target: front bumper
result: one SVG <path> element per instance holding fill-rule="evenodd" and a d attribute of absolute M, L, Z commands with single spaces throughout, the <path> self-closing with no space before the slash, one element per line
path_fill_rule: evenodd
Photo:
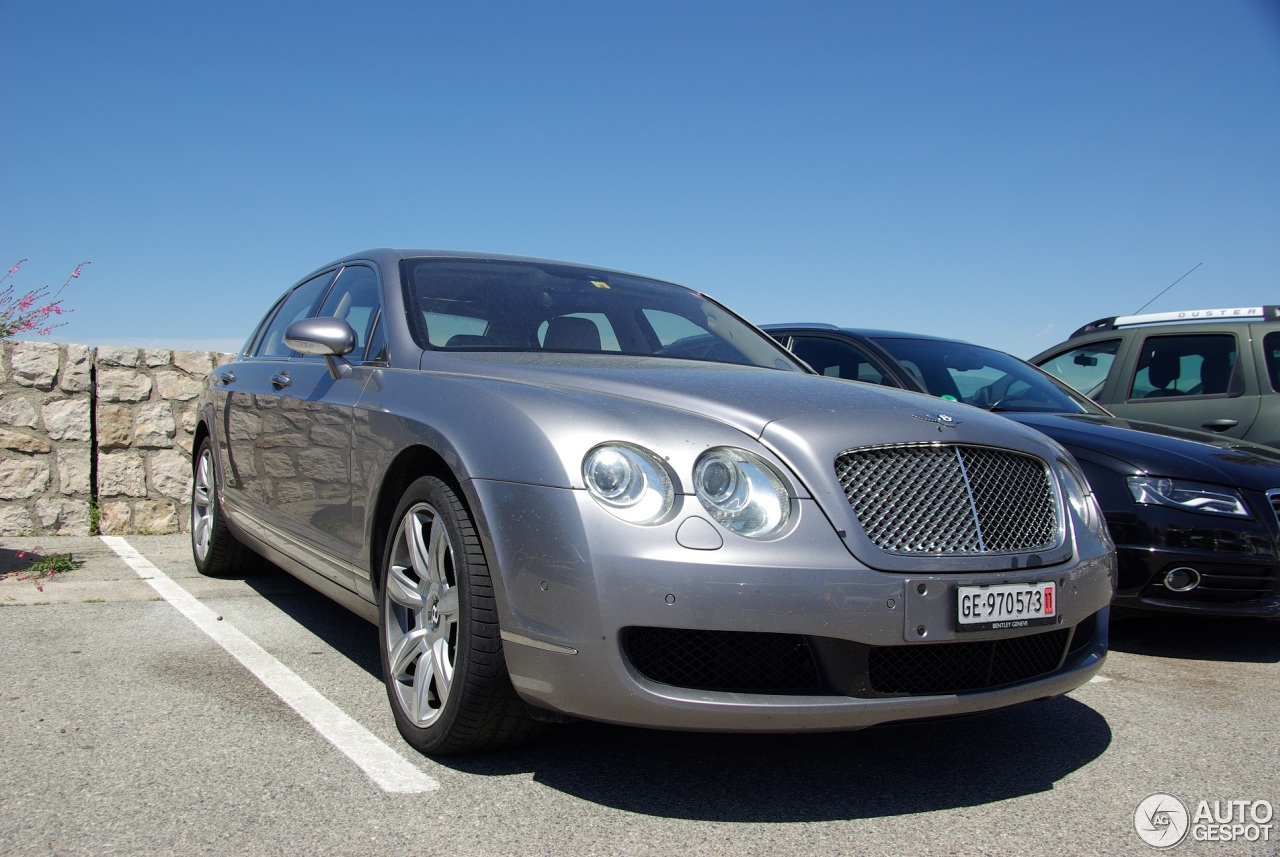
<path fill-rule="evenodd" d="M 912 575 L 874 571 L 856 561 L 813 501 L 798 501 L 795 528 L 775 541 L 754 542 L 719 531 L 718 547 L 695 499 L 680 497 L 674 519 L 655 528 L 624 524 L 601 510 L 585 492 L 479 480 L 467 484 L 495 579 L 507 666 L 516 689 L 533 705 L 560 713 L 615 723 L 677 729 L 732 731 L 841 730 L 900 720 L 970 714 L 1068 692 L 1096 674 L 1107 651 L 1107 605 L 1112 595 L 1114 556 L 1096 539 L 1076 545 L 1073 560 L 1052 567 L 1004 572 Z M 955 628 L 955 586 L 1051 580 L 1059 584 L 1057 625 L 964 633 Z M 763 665 L 779 657 L 809 664 L 809 677 L 789 683 L 743 659 L 760 650 Z M 664 664 L 705 650 L 707 664 L 689 671 L 666 671 Z M 914 678 L 884 680 L 884 664 L 905 665 Z M 972 668 L 983 672 L 967 682 L 953 677 Z M 993 660 L 1010 667 L 991 670 Z"/>
<path fill-rule="evenodd" d="M 1156 505 L 1139 505 L 1106 514 L 1109 530 L 1117 546 L 1118 582 L 1114 605 L 1126 611 L 1156 612 L 1268 618 L 1280 616 L 1280 553 L 1277 546 L 1277 522 L 1264 495 L 1246 491 L 1244 497 L 1255 513 L 1253 518 L 1236 518 L 1198 514 Z M 1196 586 L 1177 592 L 1164 584 L 1167 575 L 1179 569 L 1187 570 L 1181 577 L 1195 576 Z"/>
<path fill-rule="evenodd" d="M 1117 554 L 1120 583 L 1113 603 L 1116 607 L 1131 611 L 1178 613 L 1211 616 L 1233 616 L 1259 618 L 1280 618 L 1280 567 L 1273 556 L 1253 557 L 1234 555 L 1224 551 L 1202 551 L 1164 548 L 1147 545 L 1118 545 Z M 1191 569 L 1199 579 L 1197 585 L 1188 591 L 1173 591 L 1163 583 L 1167 575 L 1180 569 Z"/>

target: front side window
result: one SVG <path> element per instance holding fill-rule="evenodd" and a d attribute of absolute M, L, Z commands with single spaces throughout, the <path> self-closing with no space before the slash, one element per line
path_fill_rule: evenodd
<path fill-rule="evenodd" d="M 791 341 L 791 351 L 821 375 L 894 386 L 893 382 L 888 380 L 867 353 L 850 343 L 821 336 L 792 336 Z"/>
<path fill-rule="evenodd" d="M 406 306 L 414 338 L 424 349 L 567 354 L 606 354 L 732 363 L 793 371 L 804 371 L 777 343 L 755 330 L 723 306 L 690 289 L 645 278 L 553 263 L 472 259 L 422 258 L 405 260 L 403 267 Z"/>
<path fill-rule="evenodd" d="M 298 285 L 281 301 L 269 322 L 258 337 L 254 356 L 281 359 L 299 358 L 303 356 L 284 344 L 284 333 L 290 325 L 308 316 L 334 275 L 332 270 Z"/>
<path fill-rule="evenodd" d="M 1110 339 L 1081 345 L 1063 352 L 1039 364 L 1040 368 L 1079 391 L 1092 398 L 1096 398 L 1100 393 L 1117 355 L 1121 339 Z"/>
<path fill-rule="evenodd" d="M 1235 337 L 1230 334 L 1196 334 L 1190 335 L 1154 336 L 1145 338 L 1130 388 L 1129 399 L 1146 399 L 1191 396 L 1225 395 L 1229 393 L 1237 354 Z"/>
<path fill-rule="evenodd" d="M 353 360 L 363 360 L 381 307 L 381 295 L 378 277 L 372 268 L 362 265 L 353 265 L 343 269 L 317 314 L 320 317 L 334 317 L 348 322 L 356 333 L 356 347 L 351 355 Z"/>

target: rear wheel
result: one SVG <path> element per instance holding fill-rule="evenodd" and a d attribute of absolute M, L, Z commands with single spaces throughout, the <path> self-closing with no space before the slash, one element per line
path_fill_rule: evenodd
<path fill-rule="evenodd" d="M 469 513 L 449 485 L 434 477 L 423 477 L 409 486 L 394 516 L 395 525 L 384 555 L 380 589 L 379 632 L 384 680 L 397 726 L 406 740 L 421 752 L 442 755 L 511 746 L 534 735 L 539 727 L 511 685 L 503 657 L 495 599 L 486 560 Z"/>
<path fill-rule="evenodd" d="M 238 541 L 225 524 L 219 504 L 212 441 L 206 436 L 197 449 L 194 461 L 191 506 L 191 537 L 193 557 L 197 569 L 201 574 L 218 577 L 249 573 L 257 570 L 262 561 L 252 550 Z"/>

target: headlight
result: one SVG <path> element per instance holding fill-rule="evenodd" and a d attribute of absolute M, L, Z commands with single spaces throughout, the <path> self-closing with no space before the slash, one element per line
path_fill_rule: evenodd
<path fill-rule="evenodd" d="M 699 458 L 694 471 L 694 490 L 702 505 L 713 518 L 730 531 L 749 538 L 762 539 L 772 536 L 785 526 L 790 516 L 790 499 L 784 482 L 772 467 L 757 456 L 744 450 L 721 447 L 707 451 Z"/>
<path fill-rule="evenodd" d="M 1126 480 L 1134 500 L 1140 504 L 1162 505 L 1193 512 L 1239 517 L 1251 517 L 1249 512 L 1238 492 L 1229 488 L 1167 478 L 1140 476 L 1129 476 Z"/>
<path fill-rule="evenodd" d="M 1092 530 L 1101 533 L 1105 532 L 1102 515 L 1086 479 L 1077 467 L 1060 458 L 1056 463 L 1056 471 L 1068 503 L 1082 522 Z"/>
<path fill-rule="evenodd" d="M 596 447 L 585 456 L 583 463 L 583 477 L 589 493 L 603 507 L 624 521 L 640 524 L 654 523 L 663 517 L 672 507 L 674 496 L 672 481 L 665 466 L 653 453 L 634 446 L 618 443 L 611 443 Z"/>

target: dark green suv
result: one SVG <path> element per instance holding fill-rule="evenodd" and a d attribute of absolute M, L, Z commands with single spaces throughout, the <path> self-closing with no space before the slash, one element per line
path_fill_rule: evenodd
<path fill-rule="evenodd" d="M 1066 341 L 1032 357 L 1029 361 L 1088 395 L 1118 416 L 1218 433 L 1280 448 L 1280 306 L 1253 307 L 1186 311 L 1107 318 L 1082 326 Z"/>

